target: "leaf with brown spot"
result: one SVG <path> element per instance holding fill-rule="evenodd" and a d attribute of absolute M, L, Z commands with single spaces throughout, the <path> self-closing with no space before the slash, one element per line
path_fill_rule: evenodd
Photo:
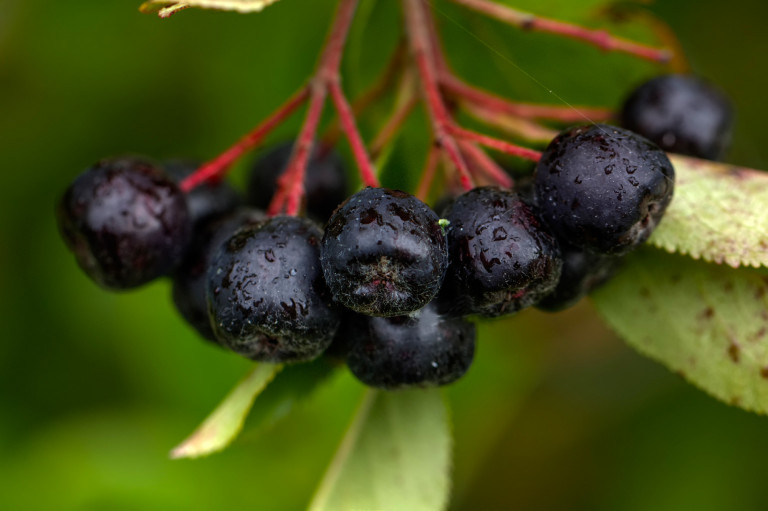
<path fill-rule="evenodd" d="M 760 413 L 768 413 L 768 292 L 768 282 L 764 270 L 748 268 L 733 269 L 727 266 L 697 261 L 649 248 L 627 257 L 626 265 L 615 278 L 592 296 L 597 308 L 612 328 L 637 350 L 661 362 L 690 381 L 723 401 Z"/>
<path fill-rule="evenodd" d="M 697 259 L 727 264 L 734 267 L 743 266 L 768 266 L 768 173 L 705 160 L 672 155 L 671 159 L 676 171 L 675 195 L 661 223 L 648 242 L 670 252 L 685 254 Z"/>
<path fill-rule="evenodd" d="M 267 6 L 276 2 L 278 0 L 191 0 L 179 1 L 157 0 L 147 0 L 138 8 L 142 13 L 157 14 L 162 18 L 167 18 L 179 11 L 190 7 L 194 7 L 242 12 L 243 13 L 260 11 Z"/>

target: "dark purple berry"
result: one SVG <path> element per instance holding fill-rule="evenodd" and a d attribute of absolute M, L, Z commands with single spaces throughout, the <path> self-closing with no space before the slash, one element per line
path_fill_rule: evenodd
<path fill-rule="evenodd" d="M 322 242 L 322 262 L 325 278 L 335 298 L 347 307 L 361 313 L 376 316 L 392 316 L 406 314 L 425 306 L 438 293 L 447 265 L 446 242 L 437 216 L 426 204 L 404 192 L 379 188 L 367 188 L 353 195 L 336 210 L 328 222 Z"/>
<path fill-rule="evenodd" d="M 611 278 L 620 264 L 621 258 L 613 256 L 592 253 L 561 243 L 561 251 L 563 255 L 563 269 L 557 285 L 553 291 L 536 304 L 536 308 L 550 312 L 557 312 L 575 305 L 580 299 L 599 287 Z"/>
<path fill-rule="evenodd" d="M 194 232 L 185 260 L 172 274 L 172 298 L 177 309 L 187 322 L 196 329 L 201 336 L 210 341 L 217 342 L 209 318 L 206 297 L 207 274 L 212 258 L 222 243 L 228 239 L 240 228 L 256 225 L 266 220 L 266 215 L 259 210 L 243 208 L 227 216 L 214 218 L 195 225 Z"/>
<path fill-rule="evenodd" d="M 137 158 L 118 158 L 101 161 L 76 178 L 66 191 L 58 206 L 57 217 L 62 236 L 82 269 L 97 283 L 107 288 L 122 289 L 137 287 L 169 272 L 181 261 L 190 239 L 191 225 L 184 195 L 179 188 L 151 163 Z"/>
<path fill-rule="evenodd" d="M 516 193 L 494 187 L 479 187 L 459 196 L 445 214 L 449 222 L 447 232 L 450 262 L 440 300 L 441 309 L 456 315 L 480 314 L 489 317 L 495 317 L 516 312 L 534 304 L 553 289 L 559 279 L 562 263 L 557 242 Z"/>
<path fill-rule="evenodd" d="M 722 157 L 729 142 L 733 119 L 733 110 L 728 98 L 711 84 L 695 76 L 674 74 L 656 77 L 639 86 L 626 100 L 621 110 L 621 122 L 622 126 L 643 136 L 659 145 L 663 150 L 708 159 L 716 160 Z"/>
<path fill-rule="evenodd" d="M 289 362 L 310 360 L 320 355 L 331 342 L 339 323 L 339 318 L 322 276 L 319 257 L 319 246 L 322 233 L 319 227 L 306 218 L 288 217 L 276 217 L 255 226 L 248 226 L 239 230 L 219 247 L 208 272 L 207 295 L 211 324 L 220 343 L 238 353 L 255 360 L 270 362 Z"/>
<path fill-rule="evenodd" d="M 312 152 L 306 169 L 305 188 L 306 209 L 308 214 L 324 222 L 328 219 L 335 209 L 347 196 L 347 179 L 342 158 L 329 146 L 315 146 Z M 294 145 L 292 141 L 277 146 L 259 158 L 252 167 L 248 188 L 249 202 L 258 208 L 267 209 L 276 189 L 276 182 L 288 163 Z"/>
<path fill-rule="evenodd" d="M 342 329 L 348 340 L 347 364 L 352 373 L 361 381 L 367 385 L 379 388 L 390 389 L 444 385 L 455 381 L 465 374 L 472 362 L 475 348 L 475 326 L 461 318 L 450 318 L 440 315 L 434 305 L 430 304 L 424 308 L 409 315 L 384 318 L 356 314 Z"/>
<path fill-rule="evenodd" d="M 242 201 L 239 193 L 224 180 L 214 184 L 206 183 L 200 184 L 186 194 L 189 213 L 193 224 L 197 224 L 232 212 L 241 205 Z M 171 160 L 164 164 L 165 171 L 175 182 L 179 183 L 197 169 L 198 164 L 190 161 L 178 160 Z"/>
<path fill-rule="evenodd" d="M 593 252 L 618 255 L 629 252 L 647 239 L 661 219 L 672 198 L 674 185 L 674 170 L 665 153 L 650 141 L 626 129 L 605 125 L 590 125 L 570 129 L 561 133 L 549 144 L 538 164 L 535 176 L 535 197 L 541 216 L 558 237 L 570 244 Z"/>

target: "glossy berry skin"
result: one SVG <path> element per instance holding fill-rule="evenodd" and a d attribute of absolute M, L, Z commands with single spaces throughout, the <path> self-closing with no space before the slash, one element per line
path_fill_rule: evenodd
<path fill-rule="evenodd" d="M 535 176 L 535 198 L 541 216 L 558 237 L 570 244 L 592 252 L 617 255 L 629 252 L 647 239 L 658 224 L 672 198 L 674 186 L 674 169 L 665 153 L 650 141 L 625 129 L 606 125 L 590 125 L 570 129 L 561 133 L 549 144 L 538 164 Z"/>
<path fill-rule="evenodd" d="M 427 205 L 405 192 L 369 187 L 353 195 L 338 208 L 329 220 L 323 237 L 321 254 L 324 276 L 336 300 L 345 306 L 357 312 L 374 316 L 392 316 L 405 314 L 419 309 L 429 303 L 439 290 L 448 262 L 445 238 L 437 216 Z"/>
<path fill-rule="evenodd" d="M 570 246 L 561 243 L 561 250 L 563 257 L 563 267 L 560 279 L 553 291 L 536 304 L 536 308 L 550 312 L 557 312 L 568 308 L 574 305 L 584 297 L 608 281 L 620 265 L 621 258 L 592 253 Z"/>
<path fill-rule="evenodd" d="M 323 222 L 327 220 L 336 208 L 347 196 L 348 184 L 343 162 L 339 155 L 330 147 L 315 146 L 309 159 L 304 182 L 305 188 L 306 210 L 309 215 Z M 252 167 L 248 185 L 248 197 L 251 204 L 258 208 L 267 209 L 276 189 L 276 182 L 288 163 L 293 149 L 293 140 L 277 146 L 259 158 Z"/>
<path fill-rule="evenodd" d="M 242 204 L 242 199 L 237 191 L 225 180 L 214 184 L 208 183 L 202 183 L 188 192 L 186 196 L 189 213 L 192 223 L 196 224 L 231 213 Z M 195 171 L 199 165 L 194 162 L 181 160 L 171 160 L 164 163 L 165 172 L 178 184 Z"/>
<path fill-rule="evenodd" d="M 443 317 L 432 303 L 422 309 L 410 315 L 385 318 L 356 315 L 342 328 L 348 340 L 347 364 L 352 373 L 362 382 L 370 386 L 385 389 L 444 385 L 455 381 L 465 374 L 472 362 L 475 349 L 475 326 L 464 319 Z"/>
<path fill-rule="evenodd" d="M 534 304 L 553 289 L 559 279 L 562 265 L 558 243 L 545 226 L 539 221 L 530 207 L 513 192 L 495 187 L 479 187 L 459 196 L 447 211 L 446 216 L 450 223 L 447 230 L 450 264 L 440 298 L 441 306 L 454 315 L 480 314 L 489 318 L 514 313 Z"/>
<path fill-rule="evenodd" d="M 223 217 L 219 216 L 199 223 L 195 225 L 193 237 L 183 263 L 172 274 L 172 299 L 178 311 L 191 326 L 206 340 L 217 342 L 209 319 L 206 295 L 207 273 L 212 259 L 219 247 L 239 229 L 250 226 L 255 226 L 266 220 L 266 216 L 261 210 L 243 208 Z"/>
<path fill-rule="evenodd" d="M 156 167 L 143 159 L 125 157 L 101 161 L 76 178 L 66 191 L 58 206 L 57 217 L 60 230 L 67 245 L 74 252 L 77 262 L 89 277 L 102 286 L 113 289 L 135 288 L 171 271 L 182 259 L 191 236 L 191 224 L 184 195 L 179 188 Z"/>
<path fill-rule="evenodd" d="M 649 139 L 667 151 L 714 160 L 721 159 L 729 142 L 733 120 L 733 110 L 729 100 L 724 94 L 707 82 L 695 76 L 672 74 L 657 77 L 637 87 L 624 102 L 621 112 L 621 125 Z"/>
<path fill-rule="evenodd" d="M 240 229 L 219 247 L 208 272 L 207 292 L 208 308 L 214 333 L 221 344 L 242 355 L 257 361 L 274 362 L 294 362 L 310 360 L 320 355 L 330 345 L 339 323 L 339 317 L 332 302 L 331 296 L 323 280 L 319 257 L 319 246 L 322 233 L 318 226 L 306 218 L 288 217 L 274 217 L 260 224 Z"/>

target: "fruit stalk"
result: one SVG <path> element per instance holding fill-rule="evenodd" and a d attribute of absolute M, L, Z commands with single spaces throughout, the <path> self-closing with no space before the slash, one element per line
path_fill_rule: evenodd
<path fill-rule="evenodd" d="M 310 83 L 310 106 L 294 147 L 294 151 L 284 172 L 278 182 L 278 188 L 268 210 L 268 215 L 273 216 L 282 212 L 288 215 L 296 215 L 299 211 L 304 193 L 304 177 L 309 156 L 317 131 L 325 100 L 329 93 L 338 113 L 341 125 L 350 143 L 363 182 L 370 186 L 379 186 L 374 172 L 354 119 L 354 114 L 340 86 L 340 64 L 349 29 L 359 0 L 340 0 L 328 38 L 320 57 L 320 62 Z"/>
<path fill-rule="evenodd" d="M 630 54 L 639 58 L 655 62 L 665 63 L 669 62 L 672 56 L 669 50 L 656 48 L 613 36 L 606 31 L 589 29 L 573 24 L 538 16 L 511 8 L 488 0 L 452 0 L 453 2 L 482 13 L 490 17 L 524 30 L 552 33 L 589 43 L 605 51 L 616 51 Z"/>
<path fill-rule="evenodd" d="M 458 170 L 461 183 L 464 189 L 471 190 L 474 186 L 469 170 L 458 147 L 457 143 L 449 131 L 449 126 L 452 121 L 438 88 L 434 54 L 436 50 L 431 43 L 430 36 L 427 26 L 429 15 L 425 10 L 421 0 L 403 0 L 403 4 L 408 35 L 413 57 L 421 80 L 422 90 L 432 124 L 435 142 L 447 155 Z"/>
<path fill-rule="evenodd" d="M 275 128 L 301 105 L 309 96 L 309 88 L 305 86 L 274 111 L 270 116 L 250 132 L 244 136 L 223 153 L 212 160 L 202 165 L 180 183 L 180 187 L 185 193 L 206 182 L 214 182 L 224 177 L 230 166 L 246 152 L 256 146 Z"/>

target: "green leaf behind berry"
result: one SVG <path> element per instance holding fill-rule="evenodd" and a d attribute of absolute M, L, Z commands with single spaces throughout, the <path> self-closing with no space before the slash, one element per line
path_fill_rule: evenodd
<path fill-rule="evenodd" d="M 278 0 L 187 0 L 182 2 L 163 0 L 149 0 L 140 5 L 139 10 L 144 13 L 157 14 L 162 18 L 166 18 L 181 10 L 191 7 L 205 8 L 222 10 L 235 11 L 244 13 L 261 11 L 265 7 L 276 2 Z"/>
<path fill-rule="evenodd" d="M 670 252 L 677 252 L 717 263 L 725 263 L 731 266 L 768 266 L 768 173 L 719 163 L 674 155 L 672 161 L 676 170 L 675 196 L 667 211 L 663 220 L 649 242 Z"/>
<path fill-rule="evenodd" d="M 651 249 L 645 249 L 627 258 L 626 266 L 612 281 L 595 293 L 593 297 L 598 309 L 612 328 L 637 350 L 659 361 L 719 399 L 751 411 L 768 414 L 768 276 L 764 271 L 745 268 L 735 269 L 724 266 L 697 261 Z"/>
<path fill-rule="evenodd" d="M 444 509 L 447 505 L 450 487 L 451 438 L 447 411 L 439 389 L 415 390 L 392 392 L 367 391 L 360 407 L 322 481 L 309 508 L 313 511 L 364 509 L 431 511 Z"/>
<path fill-rule="evenodd" d="M 255 399 L 274 378 L 283 365 L 261 363 L 256 366 L 230 393 L 219 405 L 191 435 L 171 452 L 171 458 L 195 458 L 205 456 L 221 450 L 231 443 L 241 430 L 245 419 L 252 406 Z"/>

